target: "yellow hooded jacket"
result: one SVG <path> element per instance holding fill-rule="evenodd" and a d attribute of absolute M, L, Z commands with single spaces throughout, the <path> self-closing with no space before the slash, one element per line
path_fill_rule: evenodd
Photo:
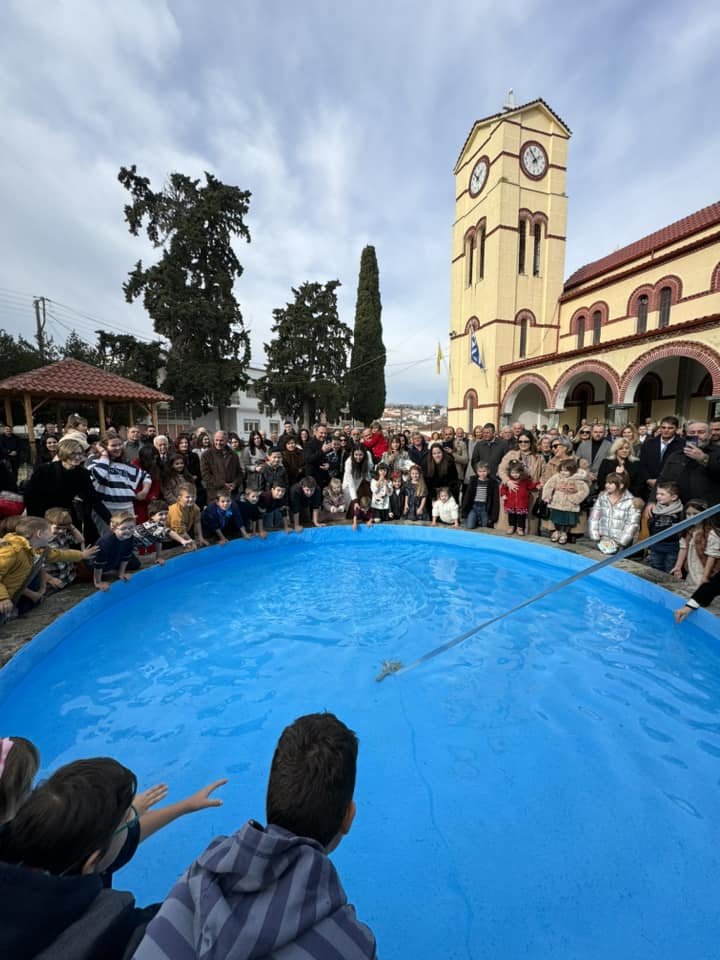
<path fill-rule="evenodd" d="M 83 559 L 81 550 L 62 550 L 55 548 L 49 548 L 45 551 L 34 551 L 25 537 L 10 533 L 0 539 L 0 601 L 9 599 L 15 603 L 18 599 L 17 595 L 23 587 L 32 570 L 35 560 L 44 552 L 43 559 L 52 562 L 78 562 Z"/>

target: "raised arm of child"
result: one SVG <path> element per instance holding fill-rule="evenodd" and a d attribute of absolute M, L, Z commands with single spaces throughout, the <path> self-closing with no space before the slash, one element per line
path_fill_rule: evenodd
<path fill-rule="evenodd" d="M 140 832 L 140 843 L 181 816 L 213 807 L 220 807 L 223 803 L 222 799 L 211 797 L 213 792 L 228 782 L 227 779 L 219 779 L 186 798 L 156 810 L 149 810 L 148 807 L 162 799 L 167 793 L 167 787 L 163 784 L 157 785 L 136 798 L 145 808 L 145 812 L 141 812 L 136 803 L 139 816 Z M 143 802 L 149 793 L 151 797 L 149 802 Z"/>

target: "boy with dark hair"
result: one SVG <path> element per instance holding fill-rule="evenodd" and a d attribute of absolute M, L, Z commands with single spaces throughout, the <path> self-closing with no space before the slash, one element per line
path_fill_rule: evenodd
<path fill-rule="evenodd" d="M 283 731 L 273 757 L 266 796 L 266 828 L 251 819 L 233 835 L 217 837 L 170 892 L 135 954 L 136 960 L 193 960 L 202 956 L 265 957 L 312 960 L 365 960 L 376 957 L 375 939 L 369 928 L 357 920 L 328 855 L 350 830 L 355 813 L 354 792 L 358 743 L 357 736 L 331 713 L 302 716 Z"/>
<path fill-rule="evenodd" d="M 135 545 L 142 553 L 152 549 L 155 553 L 155 562 L 159 565 L 164 565 L 165 562 L 161 555 L 163 543 L 173 541 L 182 546 L 186 546 L 186 540 L 168 526 L 169 506 L 164 500 L 153 500 L 147 506 L 148 520 L 136 526 L 133 534 Z"/>
<path fill-rule="evenodd" d="M 203 535 L 210 543 L 215 536 L 219 545 L 223 545 L 240 535 L 243 522 L 239 509 L 228 491 L 220 491 L 214 501 L 203 509 L 201 517 L 201 523 Z"/>
<path fill-rule="evenodd" d="M 85 960 L 110 960 L 130 956 L 149 918 L 157 912 L 157 905 L 139 910 L 131 893 L 110 890 L 113 874 L 132 858 L 140 842 L 182 815 L 222 804 L 209 795 L 227 781 L 221 780 L 176 803 L 149 812 L 168 792 L 162 784 L 136 796 L 136 779 L 133 772 L 111 758 L 93 758 L 70 763 L 62 767 L 32 792 L 0 834 L 0 956 L 19 960 L 45 956 L 49 958 L 81 957 Z"/>
<path fill-rule="evenodd" d="M 259 495 L 258 491 L 248 487 L 243 496 L 234 502 L 240 519 L 240 531 L 244 539 L 250 539 L 255 532 L 263 539 L 267 538 L 263 524 L 261 511 L 258 505 Z"/>
<path fill-rule="evenodd" d="M 679 495 L 679 488 L 676 483 L 669 481 L 657 481 L 655 488 L 655 502 L 649 505 L 648 529 L 651 536 L 668 529 L 684 519 L 684 507 Z M 679 551 L 679 534 L 669 536 L 664 540 L 649 549 L 648 559 L 651 567 L 666 573 L 670 573 L 676 564 Z"/>
<path fill-rule="evenodd" d="M 293 519 L 293 525 L 296 532 L 300 533 L 303 529 L 300 522 L 301 514 L 305 509 L 311 512 L 312 522 L 315 527 L 321 527 L 325 525 L 320 522 L 319 514 L 322 503 L 322 493 L 314 477 L 307 475 L 290 488 L 290 508 Z"/>
<path fill-rule="evenodd" d="M 263 514 L 263 523 L 266 530 L 272 530 L 277 529 L 282 525 L 285 532 L 290 534 L 289 509 L 286 485 L 279 483 L 274 483 L 270 490 L 259 493 L 258 506 Z"/>

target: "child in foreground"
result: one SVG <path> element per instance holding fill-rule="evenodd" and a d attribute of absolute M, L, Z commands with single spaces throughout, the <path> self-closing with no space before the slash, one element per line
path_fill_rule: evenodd
<path fill-rule="evenodd" d="M 341 479 L 338 477 L 332 477 L 323 492 L 322 515 L 323 519 L 327 521 L 339 521 L 344 519 L 347 511 L 348 504 L 344 493 Z"/>
<path fill-rule="evenodd" d="M 41 602 L 45 594 L 47 582 L 44 566 L 45 561 L 76 563 L 83 559 L 90 560 L 97 552 L 96 546 L 82 550 L 60 550 L 50 547 L 51 526 L 45 519 L 36 517 L 20 517 L 14 524 L 15 532 L 5 534 L 0 541 L 0 624 L 12 616 L 23 616 L 34 606 Z"/>
<path fill-rule="evenodd" d="M 432 526 L 437 526 L 439 522 L 444 525 L 451 525 L 456 528 L 459 527 L 459 509 L 457 503 L 447 487 L 442 487 L 438 489 L 438 496 L 433 504 L 432 513 Z"/>
<path fill-rule="evenodd" d="M 612 473 L 607 476 L 604 491 L 600 493 L 593 507 L 589 518 L 588 531 L 589 538 L 598 542 L 598 550 L 609 555 L 630 545 L 639 531 L 641 515 L 641 509 L 627 487 L 627 480 L 624 474 Z"/>
<path fill-rule="evenodd" d="M 683 505 L 680 499 L 678 485 L 672 482 L 656 482 L 655 491 L 655 502 L 650 505 L 650 515 L 648 521 L 648 529 L 651 536 L 669 529 L 676 524 L 682 521 L 684 517 Z M 662 572 L 671 573 L 677 562 L 679 551 L 679 534 L 669 536 L 649 549 L 648 559 L 650 566 Z"/>
<path fill-rule="evenodd" d="M 690 528 L 680 537 L 678 557 L 670 575 L 681 580 L 686 570 L 686 585 L 693 588 L 698 587 L 709 580 L 720 559 L 720 536 L 709 520 Z M 708 508 L 707 502 L 698 499 L 688 501 L 685 507 L 685 518 L 695 516 Z"/>
<path fill-rule="evenodd" d="M 4 825 L 13 819 L 17 811 L 29 794 L 40 764 L 39 752 L 32 742 L 22 737 L 0 737 L 0 832 Z"/>
<path fill-rule="evenodd" d="M 266 796 L 266 827 L 252 819 L 230 836 L 217 837 L 173 887 L 156 917 L 150 922 L 134 960 L 191 960 L 203 957 L 301 957 L 312 960 L 334 957 L 346 960 L 375 960 L 376 942 L 371 930 L 358 920 L 328 856 L 350 830 L 355 814 L 354 792 L 358 744 L 357 736 L 331 713 L 302 716 L 283 731 L 273 757 Z"/>
<path fill-rule="evenodd" d="M 362 496 L 353 504 L 353 512 L 352 529 L 357 530 L 359 524 L 364 523 L 368 526 L 372 526 L 375 522 L 371 505 L 370 498 L 366 496 Z"/>
<path fill-rule="evenodd" d="M 185 547 L 185 542 L 182 537 L 168 526 L 168 518 L 169 508 L 167 502 L 160 500 L 154 500 L 147 505 L 148 520 L 136 526 L 134 532 L 134 538 L 136 547 L 147 549 L 153 549 L 155 553 L 155 562 L 159 565 L 164 565 L 165 562 L 161 555 L 163 541 L 173 541 Z"/>
<path fill-rule="evenodd" d="M 507 515 L 508 528 L 508 534 L 512 535 L 516 533 L 520 536 L 525 536 L 527 518 L 529 513 L 531 491 L 536 489 L 541 485 L 537 482 L 531 480 L 521 461 L 511 461 L 508 468 L 508 482 L 501 484 L 499 492 Z"/>
<path fill-rule="evenodd" d="M 141 564 L 135 552 L 135 542 L 134 537 L 136 526 L 135 515 L 129 512 L 119 512 L 112 515 L 110 522 L 110 532 L 102 536 L 97 543 L 98 551 L 90 562 L 93 572 L 93 581 L 96 588 L 104 592 L 110 589 L 109 583 L 103 581 L 103 574 L 117 571 L 118 580 L 127 581 L 131 580 L 128 570 L 139 571 Z"/>
<path fill-rule="evenodd" d="M 572 457 L 560 462 L 558 473 L 554 474 L 545 484 L 542 491 L 542 497 L 549 505 L 550 517 L 554 530 L 550 538 L 552 542 L 563 544 L 567 543 L 569 533 L 577 525 L 580 511 L 580 506 L 590 492 L 588 484 L 582 479 L 575 476 L 579 469 L 577 461 Z"/>
<path fill-rule="evenodd" d="M 74 549 L 82 551 L 85 546 L 83 534 L 74 526 L 70 512 L 61 507 L 53 507 L 46 511 L 44 517 L 50 525 L 51 531 L 50 547 L 62 550 Z M 76 563 L 67 561 L 53 561 L 47 560 L 44 565 L 48 586 L 53 590 L 61 590 L 73 583 L 76 578 Z"/>
<path fill-rule="evenodd" d="M 149 918 L 157 912 L 159 905 L 138 909 L 130 893 L 111 890 L 113 874 L 133 857 L 140 843 L 181 816 L 223 804 L 211 794 L 227 781 L 221 779 L 185 798 L 154 810 L 149 810 L 165 797 L 168 788 L 161 783 L 138 795 L 134 773 L 109 757 L 76 760 L 58 769 L 24 798 L 0 833 L 0 945 L 3 958 L 18 960 L 40 956 L 51 958 L 81 957 L 85 960 L 126 960 L 139 942 Z M 6 771 L 16 748 L 15 744 L 6 756 Z"/>
<path fill-rule="evenodd" d="M 201 513 L 195 502 L 195 488 L 189 485 L 181 485 L 178 490 L 176 502 L 170 505 L 168 512 L 168 526 L 181 537 L 180 541 L 187 550 L 195 550 L 198 545 L 208 546 L 208 541 L 203 537 L 201 525 Z"/>

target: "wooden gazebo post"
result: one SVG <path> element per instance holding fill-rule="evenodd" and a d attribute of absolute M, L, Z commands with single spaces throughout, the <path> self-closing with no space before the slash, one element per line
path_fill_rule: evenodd
<path fill-rule="evenodd" d="M 6 424 L 12 427 L 13 426 L 12 407 L 11 398 L 6 396 L 4 399 L 5 421 Z"/>
<path fill-rule="evenodd" d="M 158 420 L 158 405 L 156 401 L 151 402 L 151 416 L 153 424 L 155 429 L 157 433 L 159 429 Z"/>
<path fill-rule="evenodd" d="M 105 406 L 104 400 L 101 396 L 98 400 L 98 411 L 100 431 L 100 437 L 104 436 L 106 431 Z"/>
<path fill-rule="evenodd" d="M 26 423 L 31 461 L 34 467 L 37 460 L 37 449 L 35 441 L 32 401 L 30 392 L 23 392 L 23 400 Z"/>

